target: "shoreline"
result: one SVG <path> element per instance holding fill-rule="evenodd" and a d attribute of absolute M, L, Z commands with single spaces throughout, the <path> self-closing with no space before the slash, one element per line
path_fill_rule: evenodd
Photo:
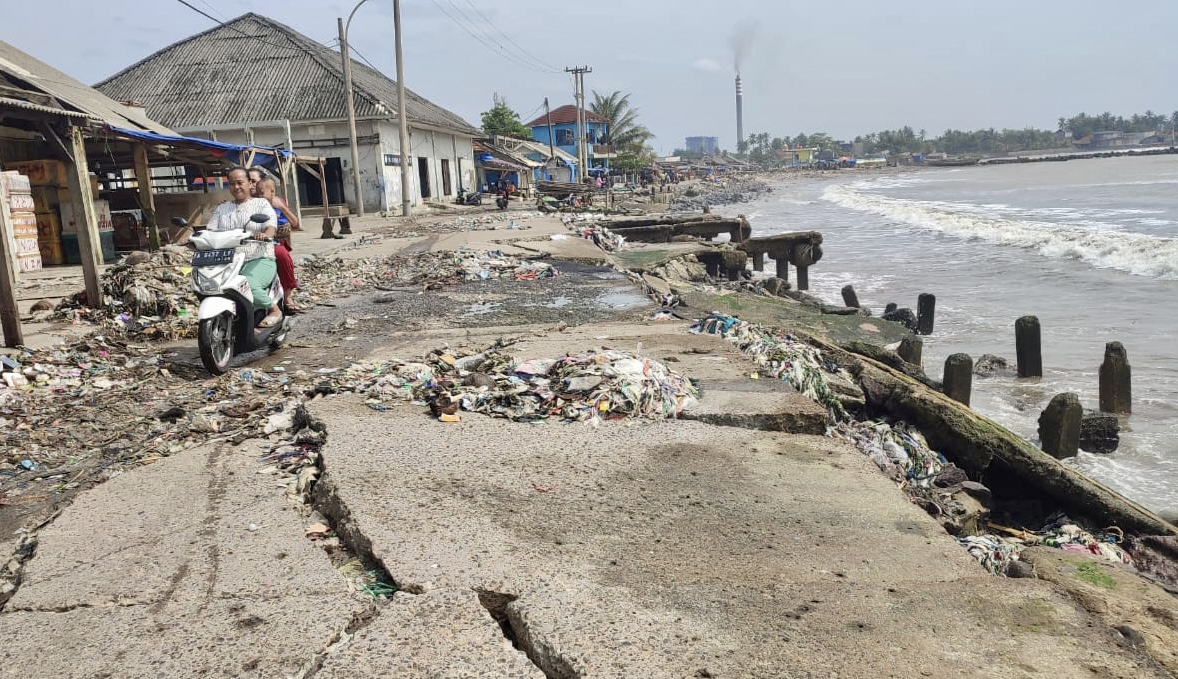
<path fill-rule="evenodd" d="M 893 629 L 886 610 L 896 601 L 940 629 L 958 629 L 986 649 L 1016 640 L 1064 667 L 1079 662 L 1088 648 L 1102 649 L 1105 670 L 1128 668 L 1148 659 L 1144 650 L 1121 650 L 1105 630 L 1115 623 L 1143 630 L 1152 645 L 1155 632 L 1144 609 L 1131 611 L 1107 604 L 1104 614 L 1097 610 L 1110 594 L 1068 576 L 1087 561 L 1059 550 L 1026 553 L 1041 579 L 1018 582 L 987 578 L 962 556 L 963 548 L 945 540 L 942 526 L 903 500 L 903 491 L 857 452 L 829 438 L 764 428 L 766 423 L 788 425 L 788 415 L 807 407 L 792 399 L 786 409 L 774 399 L 785 398 L 768 368 L 712 336 L 689 335 L 681 322 L 672 327 L 649 318 L 649 311 L 616 312 L 614 320 L 536 326 L 538 310 L 526 308 L 527 281 L 512 287 L 476 281 L 441 290 L 385 284 L 388 290 L 325 299 L 324 320 L 311 319 L 311 349 L 293 346 L 240 370 L 249 371 L 256 389 L 283 359 L 307 367 L 359 359 L 362 368 L 378 356 L 421 356 L 444 343 L 453 348 L 455 363 L 480 347 L 478 341 L 523 332 L 530 351 L 560 355 L 597 345 L 644 346 L 651 360 L 677 359 L 665 365 L 703 375 L 704 398 L 728 404 L 719 413 L 728 419 L 763 412 L 753 428 L 674 421 L 600 424 L 599 428 L 522 425 L 471 414 L 462 422 L 442 424 L 423 417 L 424 405 L 388 401 L 347 403 L 325 390 L 315 402 L 327 426 L 318 436 L 327 440 L 318 469 L 330 482 L 317 487 L 339 512 L 323 508 L 324 524 L 336 527 L 363 556 L 376 559 L 385 575 L 409 591 L 374 609 L 377 622 L 351 632 L 376 636 L 381 631 L 379 615 L 392 620 L 396 604 L 457 591 L 497 593 L 512 603 L 475 608 L 480 615 L 501 615 L 529 651 L 528 658 L 543 667 L 548 656 L 586 671 L 604 668 L 621 657 L 629 667 L 664 667 L 630 654 L 634 648 L 668 648 L 689 656 L 698 645 L 627 630 L 638 643 L 617 647 L 611 635 L 582 634 L 582 626 L 624 623 L 622 613 L 641 616 L 642 629 L 666 629 L 710 638 L 728 628 L 710 620 L 689 631 L 680 620 L 703 617 L 700 611 L 679 608 L 676 620 L 659 618 L 642 601 L 678 591 L 659 606 L 700 597 L 700 584 L 772 604 L 752 605 L 727 593 L 707 605 L 725 616 L 742 614 L 740 628 L 755 629 L 765 615 L 765 634 L 787 635 L 834 651 L 871 654 L 894 643 L 919 643 L 933 631 Z M 344 259 L 324 259 L 323 269 L 347 271 L 379 252 L 409 260 L 437 249 L 439 265 L 460 248 L 494 248 L 567 266 L 569 282 L 547 278 L 548 294 L 564 296 L 567 284 L 583 288 L 600 279 L 603 293 L 612 296 L 614 283 L 596 268 L 579 274 L 575 263 L 593 261 L 597 267 L 615 260 L 552 219 L 509 211 L 483 225 L 459 226 L 452 233 L 424 218 L 392 227 L 354 225 L 362 233 L 382 234 L 365 250 L 340 251 Z M 879 319 L 832 314 L 790 299 L 749 294 L 719 286 L 702 291 L 682 289 L 690 307 L 669 307 L 692 316 L 713 308 L 757 322 L 758 317 L 801 333 L 819 329 L 846 333 L 846 340 L 877 336 L 858 327 Z M 902 373 L 871 357 L 839 354 L 841 362 L 878 382 L 887 381 L 892 394 L 942 401 Z M 734 643 L 745 652 L 712 660 L 708 674 L 739 664 L 744 654 L 774 653 L 777 668 L 790 657 L 789 642 L 772 641 L 759 633 Z M 27 556 L 31 575 L 21 589 L 22 601 L 51 584 L 66 597 L 69 584 L 48 583 L 36 568 L 51 568 L 50 555 L 64 552 L 48 530 L 38 554 Z M 895 673 L 927 666 L 933 675 L 948 676 L 963 666 L 937 653 L 917 650 L 896 661 Z M 187 454 L 181 453 L 86 492 L 103 493 L 132 489 L 144 473 L 154 478 L 181 463 Z M 479 324 L 453 305 L 517 307 L 522 315 L 501 326 Z M 254 503 L 278 491 L 261 491 L 249 459 L 219 486 L 231 490 L 242 483 Z M 1109 591 L 1121 596 L 1136 586 L 1136 578 L 1101 562 L 1096 572 L 1120 585 Z M 1048 638 L 1026 625 L 1060 624 L 1086 615 L 1096 632 L 1069 625 Z M 387 334 L 379 345 L 348 350 L 346 334 Z M 296 515 L 293 542 L 282 550 L 296 556 L 312 548 Z M 282 452 L 287 438 L 311 436 L 313 428 L 274 435 L 266 445 Z M 989 620 L 998 610 L 1016 623 L 975 629 L 971 616 Z M 122 530 L 96 537 L 97 547 L 114 542 L 138 523 L 111 521 Z M 928 598 L 920 569 L 937 568 L 938 595 Z M 782 612 L 812 599 L 822 599 L 790 619 L 789 629 L 781 629 Z M 287 399 L 270 391 L 271 406 L 260 411 L 263 422 L 285 411 L 274 407 Z M 698 554 L 695 575 L 672 565 L 685 555 Z M 1024 624 L 1021 611 L 1028 597 L 1043 609 Z M 593 574 L 603 572 L 618 580 L 606 588 L 595 587 Z M 246 533 L 264 538 L 276 529 L 250 515 L 260 528 Z M 366 648 L 359 644 L 334 659 L 323 656 L 329 667 Z M 647 266 L 624 268 L 649 285 Z M 559 626 L 574 610 L 580 619 L 576 630 Z M 802 619 L 826 621 L 809 637 Z M 665 437 L 687 437 L 680 448 L 668 449 Z M 630 601 L 616 583 L 646 594 Z M 795 479 L 788 492 L 774 491 L 784 476 Z M 984 660 L 987 667 L 1010 667 L 1009 659 Z M 312 383 L 338 390 L 329 377 L 317 377 Z M 80 512 L 68 509 L 59 521 L 78 521 Z M 648 452 L 641 433 L 658 432 Z M 67 608 L 59 617 L 81 616 L 88 610 Z M 226 378 L 219 382 L 244 390 L 247 383 Z M 400 649 L 382 647 L 381 656 L 399 657 Z M 513 442 L 501 450 L 488 442 L 498 438 Z M 87 511 L 109 511 L 105 505 L 89 501 Z M 471 550 L 469 562 L 447 553 Z M 805 587 L 797 603 L 787 589 Z M 382 427 L 397 434 L 368 438 Z M 432 221 L 447 224 L 469 218 L 460 216 Z M 1058 650 L 1061 640 L 1082 650 Z M 278 611 L 271 611 L 267 622 L 284 619 Z M 690 518 L 677 532 L 675 517 Z M 269 521 L 284 521 L 280 512 L 271 512 Z M 548 652 L 536 640 L 554 640 Z M 873 597 L 883 602 L 884 609 L 871 608 Z M 847 628 L 848 620 L 873 621 Z M 378 487 L 391 494 L 368 497 Z M 714 524 L 731 514 L 734 524 Z M 872 499 L 866 507 L 857 506 L 859 497 Z M 518 230 L 499 224 L 518 220 Z M 805 524 L 797 529 L 782 517 Z M 748 520 L 758 527 L 748 537 Z M 537 587 L 535 572 L 547 578 Z M 400 461 L 388 468 L 390 453 Z M 921 559 L 905 558 L 905 548 Z M 324 347 L 333 336 L 337 348 Z M 837 664 L 850 671 L 851 660 Z M 554 447 L 553 437 L 568 444 Z M 1070 595 L 1089 605 L 1071 603 Z M 544 617 L 546 606 L 556 617 Z M 750 371 L 765 372 L 754 380 Z"/>

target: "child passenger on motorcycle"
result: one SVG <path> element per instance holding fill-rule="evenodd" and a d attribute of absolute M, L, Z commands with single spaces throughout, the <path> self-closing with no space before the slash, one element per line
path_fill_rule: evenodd
<path fill-rule="evenodd" d="M 277 274 L 273 244 L 270 240 L 276 233 L 276 214 L 269 202 L 261 198 L 251 197 L 250 181 L 246 169 L 236 166 L 228 174 L 229 190 L 233 200 L 222 203 L 215 210 L 206 227 L 214 232 L 240 229 L 252 232 L 254 240 L 240 246 L 245 255 L 245 262 L 240 273 L 249 281 L 255 309 L 268 309 L 266 317 L 258 324 L 258 328 L 270 328 L 282 321 L 282 313 L 278 305 L 271 302 L 267 291 Z M 264 225 L 253 222 L 250 218 L 255 214 L 265 214 L 270 218 Z"/>

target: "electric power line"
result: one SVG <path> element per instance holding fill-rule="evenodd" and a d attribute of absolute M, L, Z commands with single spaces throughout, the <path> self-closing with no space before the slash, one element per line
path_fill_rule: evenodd
<path fill-rule="evenodd" d="M 554 73 L 559 71 L 541 69 L 521 59 L 517 56 L 507 51 L 502 47 L 497 50 L 489 44 L 479 35 L 464 23 L 455 18 L 449 11 L 435 0 L 431 0 L 432 4 L 436 7 L 453 22 L 461 28 L 473 38 L 485 47 L 494 52 L 497 51 L 505 58 L 517 65 L 532 71 L 546 73 L 550 72 Z"/>
<path fill-rule="evenodd" d="M 213 7 L 210 3 L 205 0 L 199 0 L 201 4 L 209 9 L 209 11 L 215 14 L 220 14 L 220 12 Z"/>
<path fill-rule="evenodd" d="M 348 50 L 350 54 L 354 54 L 365 64 L 374 71 L 380 72 L 380 69 L 374 65 L 371 61 L 352 44 L 348 44 Z M 340 42 L 338 38 L 336 38 L 330 41 L 331 43 L 330 47 L 335 48 L 340 48 Z"/>
<path fill-rule="evenodd" d="M 530 53 L 509 36 L 507 33 L 497 26 L 494 22 L 469 0 L 465 0 L 466 4 L 471 7 L 485 23 L 495 30 L 527 60 L 547 70 L 554 72 L 559 72 L 559 70 L 552 67 L 543 60 Z M 451 0 L 447 1 L 458 10 L 458 9 Z M 494 39 L 488 32 L 488 37 Z M 496 39 L 496 44 L 500 44 Z"/>
<path fill-rule="evenodd" d="M 232 25 L 226 23 L 203 11 L 186 0 L 176 0 L 181 4 L 222 27 L 230 29 L 244 37 L 248 38 L 258 43 L 282 49 L 290 49 L 301 52 L 313 57 L 321 57 L 321 56 L 297 44 L 292 40 L 290 44 L 285 45 L 272 42 L 255 35 L 251 35 Z M 317 43 L 325 47 L 323 43 Z"/>
<path fill-rule="evenodd" d="M 223 22 L 190 3 L 185 0 L 178 0 L 176 1 L 217 24 L 224 25 Z"/>

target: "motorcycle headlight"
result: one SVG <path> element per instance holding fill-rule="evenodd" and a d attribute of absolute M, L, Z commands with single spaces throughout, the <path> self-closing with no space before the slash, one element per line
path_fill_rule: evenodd
<path fill-rule="evenodd" d="M 199 269 L 195 270 L 193 278 L 193 286 L 196 292 L 200 294 L 210 295 L 220 293 L 226 283 L 232 274 L 232 269 L 226 268 L 220 268 L 207 273 Z"/>

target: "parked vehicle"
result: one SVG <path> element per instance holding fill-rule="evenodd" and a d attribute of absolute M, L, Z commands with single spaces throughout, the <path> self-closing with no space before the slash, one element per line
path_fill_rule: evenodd
<path fill-rule="evenodd" d="M 464 190 L 460 188 L 456 200 L 456 204 L 463 205 L 482 205 L 482 192 L 474 192 L 468 193 Z"/>
<path fill-rule="evenodd" d="M 199 310 L 198 348 L 202 364 L 211 374 L 220 375 L 226 371 L 234 354 L 248 353 L 268 346 L 276 350 L 292 327 L 283 302 L 283 290 L 277 276 L 267 290 L 270 299 L 283 311 L 280 323 L 268 328 L 255 327 L 268 314 L 266 309 L 255 309 L 249 282 L 240 274 L 245 261 L 245 255 L 238 246 L 251 239 L 253 234 L 245 230 L 217 231 L 203 230 L 190 237 L 189 241 L 196 249 L 192 261 L 191 281 L 193 289 L 200 299 Z M 265 223 L 270 218 L 264 214 L 255 214 L 249 219 L 257 223 Z M 184 220 L 174 220 L 183 226 Z"/>

